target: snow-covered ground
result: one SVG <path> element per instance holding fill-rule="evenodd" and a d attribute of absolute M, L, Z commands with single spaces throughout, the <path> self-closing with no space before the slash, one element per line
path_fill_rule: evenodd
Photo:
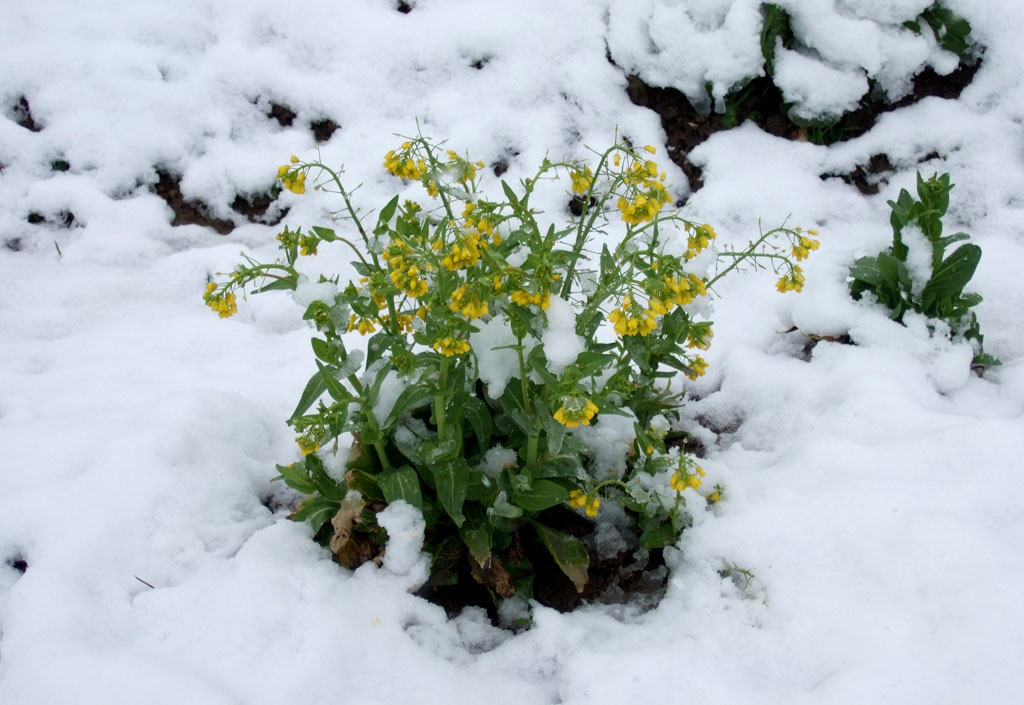
<path fill-rule="evenodd" d="M 719 287 L 709 370 L 686 413 L 726 430 L 706 461 L 710 479 L 727 487 L 726 499 L 682 537 L 664 602 L 652 612 L 592 606 L 567 615 L 537 607 L 534 628 L 515 636 L 493 629 L 479 611 L 449 621 L 441 609 L 408 594 L 410 560 L 346 572 L 266 499 L 287 500 L 273 466 L 298 454 L 285 422 L 312 364 L 300 306 L 284 295 L 251 297 L 230 320 L 219 320 L 200 300 L 208 274 L 233 268 L 240 251 L 272 259 L 276 227 L 248 223 L 229 209 L 236 194 L 265 191 L 287 156 L 315 154 L 309 123 L 329 118 L 341 127 L 320 149 L 326 163 L 345 163 L 364 208 L 380 206 L 397 184 L 379 167 L 384 154 L 417 127 L 489 163 L 508 161 L 507 180 L 527 176 L 545 154 L 581 158 L 622 134 L 639 144 L 665 144 L 659 118 L 626 98 L 624 69 L 684 91 L 741 77 L 760 61 L 755 0 L 418 1 L 406 15 L 390 0 L 7 2 L 0 23 L 0 505 L 0 700 L 4 705 L 146 703 L 616 703 L 1016 703 L 1024 686 L 1024 481 L 1020 472 L 1024 446 L 1024 87 L 1023 5 L 1013 0 L 949 0 L 987 49 L 981 71 L 956 102 L 933 98 L 883 116 L 868 135 L 830 148 L 772 138 L 750 124 L 715 135 L 691 154 L 706 179 L 685 212 L 716 227 L 722 243 L 741 244 L 782 219 L 821 230 L 822 249 L 809 260 L 805 293 L 778 295 L 769 272 L 733 277 Z M 886 200 L 913 186 L 915 170 L 950 172 L 956 184 L 946 228 L 966 230 L 985 252 L 971 287 L 986 297 L 978 309 L 988 351 L 1005 363 L 979 377 L 968 373 L 969 349 L 929 338 L 922 320 L 901 328 L 870 304 L 849 300 L 845 276 L 853 258 L 882 250 L 890 238 Z M 926 63 L 948 72 L 950 57 L 897 27 L 929 0 L 782 0 L 810 52 L 782 56 L 786 89 L 810 111 L 844 107 L 868 74 L 895 96 Z M 182 175 L 181 189 L 239 224 L 227 237 L 198 226 L 171 227 L 171 210 L 151 191 L 157 166 Z M 876 197 L 820 174 L 847 171 L 884 151 L 898 169 Z M 325 223 L 336 204 L 313 194 L 284 196 L 290 225 Z M 808 361 L 792 328 L 823 335 L 850 334 L 859 345 L 819 344 Z M 718 571 L 733 563 L 756 574 L 744 591 Z M 297 113 L 292 128 L 265 117 L 274 102 Z M 40 132 L 16 125 L 23 95 Z M 686 184 L 683 173 L 662 158 L 672 183 Z M 72 228 L 57 226 L 63 212 L 74 213 Z"/>

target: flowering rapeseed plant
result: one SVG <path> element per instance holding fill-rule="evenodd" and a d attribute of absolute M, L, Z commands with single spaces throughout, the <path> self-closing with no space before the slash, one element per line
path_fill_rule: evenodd
<path fill-rule="evenodd" d="M 706 373 L 707 363 L 697 352 L 708 350 L 714 332 L 699 305 L 717 280 L 746 261 L 781 272 L 779 291 L 799 290 L 804 278 L 796 264 L 817 247 L 816 232 L 782 227 L 766 232 L 742 251 L 710 252 L 717 235 L 710 225 L 691 221 L 666 206 L 673 200 L 649 145 L 638 151 L 619 143 L 598 154 L 596 165 L 547 160 L 516 188 L 502 181 L 498 201 L 478 190 L 483 166 L 418 135 L 385 154 L 382 166 L 397 179 L 422 184 L 427 201 L 393 199 L 380 210 L 372 227 L 357 209 L 338 172 L 319 161 L 289 160 L 276 175 L 287 189 L 299 194 L 315 179 L 315 189 L 340 195 L 346 220 L 341 233 L 328 227 L 283 231 L 277 236 L 284 260 L 264 264 L 249 258 L 221 283 L 209 282 L 204 298 L 222 317 L 236 312 L 235 293 L 255 281 L 263 291 L 298 287 L 300 259 L 315 256 L 324 244 L 351 248 L 358 279 L 342 284 L 337 275 L 321 275 L 319 282 L 337 285 L 337 293 L 312 302 L 303 316 L 318 331 L 312 341 L 316 367 L 290 419 L 303 461 L 278 467 L 284 482 L 306 495 L 293 518 L 310 521 L 317 535 L 347 565 L 370 559 L 385 541 L 372 510 L 401 499 L 419 508 L 427 521 L 426 548 L 434 557 L 431 586 L 450 584 L 469 561 L 476 576 L 500 597 L 530 593 L 534 570 L 517 545 L 541 545 L 581 592 L 586 584 L 589 557 L 581 539 L 552 524 L 552 511 L 573 511 L 600 520 L 603 503 L 619 504 L 630 519 L 639 548 L 654 549 L 673 543 L 690 521 L 685 498 L 700 489 L 705 472 L 680 448 L 682 431 L 669 431 L 683 397 L 670 383 L 678 372 L 693 380 Z M 582 431 L 609 416 L 626 417 L 633 426 L 632 449 L 619 468 L 599 467 Z M 581 211 L 561 224 L 547 224 L 530 203 L 536 189 L 566 175 Z M 481 365 L 498 351 L 510 351 L 514 366 L 511 382 L 499 390 Z M 582 348 L 573 359 L 553 365 L 543 339 L 549 334 L 581 340 Z M 343 480 L 331 477 L 324 468 L 325 454 L 338 452 L 345 432 L 353 438 Z M 489 338 L 475 335 L 495 321 L 503 325 L 507 340 L 493 349 L 479 349 Z M 350 349 L 350 334 L 366 338 L 366 353 Z M 782 237 L 793 246 L 788 253 L 773 244 Z M 724 268 L 712 277 L 708 268 L 721 261 Z M 718 502 L 722 494 L 718 485 L 707 501 Z M 401 390 L 386 399 L 385 388 Z"/>

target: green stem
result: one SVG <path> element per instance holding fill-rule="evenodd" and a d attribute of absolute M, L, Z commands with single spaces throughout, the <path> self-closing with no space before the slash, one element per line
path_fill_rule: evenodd
<path fill-rule="evenodd" d="M 445 391 L 449 361 L 448 357 L 442 356 L 438 380 L 438 392 L 434 397 L 434 404 L 435 420 L 437 427 L 439 443 L 445 440 L 446 427 L 445 410 Z"/>
<path fill-rule="evenodd" d="M 519 367 L 519 375 L 523 400 L 524 410 L 528 416 L 532 416 L 533 412 L 527 379 L 523 349 L 522 338 L 520 338 L 516 347 L 517 356 Z M 536 465 L 538 444 L 538 435 L 536 430 L 527 436 L 527 468 Z"/>

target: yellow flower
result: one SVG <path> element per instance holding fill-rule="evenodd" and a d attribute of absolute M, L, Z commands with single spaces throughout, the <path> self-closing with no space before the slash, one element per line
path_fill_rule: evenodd
<path fill-rule="evenodd" d="M 569 428 L 575 428 L 581 425 L 590 425 L 591 420 L 597 413 L 599 409 L 593 402 L 585 397 L 573 396 L 564 400 L 562 405 L 553 416 L 556 421 Z"/>
<path fill-rule="evenodd" d="M 690 362 L 689 366 L 689 370 L 684 373 L 690 380 L 695 380 L 706 373 L 707 363 L 702 357 L 696 356 L 693 361 Z"/>
<path fill-rule="evenodd" d="M 614 310 L 608 315 L 608 320 L 613 324 L 615 332 L 621 337 L 638 335 L 647 336 L 657 328 L 656 312 L 650 308 L 643 309 L 639 315 L 628 311 L 631 307 L 631 298 L 627 296 L 624 300 L 622 307 Z"/>
<path fill-rule="evenodd" d="M 656 150 L 657 151 L 655 147 L 651 145 L 644 145 L 644 150 L 652 154 L 656 154 Z"/>
<path fill-rule="evenodd" d="M 466 340 L 458 338 L 445 337 L 435 341 L 432 347 L 446 357 L 450 357 L 468 352 L 470 350 L 470 346 Z"/>
<path fill-rule="evenodd" d="M 293 193 L 300 195 L 305 193 L 305 188 L 306 172 L 291 170 L 288 165 L 283 165 L 278 172 L 278 176 L 285 188 Z"/>
<path fill-rule="evenodd" d="M 592 171 L 588 166 L 581 170 L 574 170 L 571 175 L 572 185 L 572 192 L 578 194 L 584 194 L 590 189 L 594 178 Z"/>
<path fill-rule="evenodd" d="M 570 506 L 580 508 L 584 507 L 587 503 L 587 496 L 583 491 L 576 489 L 569 492 L 569 502 Z"/>
<path fill-rule="evenodd" d="M 227 318 L 238 312 L 236 301 L 236 297 L 234 293 L 223 293 L 218 295 L 214 293 L 217 287 L 215 283 L 209 282 L 206 287 L 206 290 L 203 296 L 204 300 L 209 308 L 218 313 L 219 318 Z"/>
<path fill-rule="evenodd" d="M 802 289 L 805 282 L 805 278 L 801 267 L 797 266 L 793 266 L 792 270 L 778 280 L 776 288 L 780 293 L 784 293 L 788 291 L 794 291 L 799 293 Z"/>
<path fill-rule="evenodd" d="M 348 328 L 347 330 L 350 332 L 358 330 L 361 336 L 374 332 L 376 329 L 372 320 L 366 318 L 362 318 L 353 313 L 350 317 Z"/>
<path fill-rule="evenodd" d="M 296 439 L 302 455 L 305 456 L 317 451 L 320 447 L 319 443 L 307 436 L 301 436 Z"/>
<path fill-rule="evenodd" d="M 621 164 L 621 155 L 618 153 L 616 153 L 613 158 L 613 165 L 617 167 Z"/>
<path fill-rule="evenodd" d="M 595 517 L 598 515 L 600 504 L 600 498 L 595 496 L 588 499 L 586 503 L 585 514 L 590 517 Z"/>

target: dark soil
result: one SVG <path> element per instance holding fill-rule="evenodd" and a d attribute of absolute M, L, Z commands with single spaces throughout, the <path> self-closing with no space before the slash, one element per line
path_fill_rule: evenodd
<path fill-rule="evenodd" d="M 26 96 L 22 95 L 15 105 L 11 107 L 10 113 L 14 121 L 20 126 L 33 132 L 40 132 L 43 128 L 35 120 L 32 114 L 30 106 Z"/>
<path fill-rule="evenodd" d="M 856 138 L 870 130 L 881 114 L 906 107 L 928 97 L 956 99 L 973 79 L 982 62 L 978 61 L 970 65 L 962 64 L 948 76 L 940 76 L 928 68 L 914 79 L 912 93 L 895 103 L 887 103 L 883 95 L 876 91 L 863 99 L 858 109 L 846 115 L 836 124 L 827 128 L 809 128 L 792 123 L 781 94 L 768 77 L 755 78 L 741 90 L 733 114 L 703 113 L 695 109 L 683 93 L 675 89 L 649 86 L 634 74 L 627 77 L 627 93 L 633 104 L 655 110 L 667 135 L 668 155 L 686 174 L 692 193 L 703 186 L 701 169 L 688 160 L 689 152 L 713 134 L 752 119 L 766 133 L 792 140 L 808 140 L 825 145 Z M 872 188 L 865 175 L 854 173 L 843 176 L 863 190 Z M 884 159 L 885 163 L 874 164 L 874 168 L 884 170 L 888 160 L 884 155 L 876 155 L 873 159 Z"/>
<path fill-rule="evenodd" d="M 63 228 L 69 228 L 75 223 L 75 216 L 73 212 L 61 210 L 48 217 L 37 212 L 30 212 L 26 217 L 26 221 L 31 224 L 37 225 L 51 225 Z"/>
<path fill-rule="evenodd" d="M 25 558 L 19 554 L 15 554 L 5 559 L 5 564 L 22 574 L 26 573 L 28 566 L 28 564 Z"/>
<path fill-rule="evenodd" d="M 189 225 L 193 224 L 211 228 L 218 233 L 224 235 L 229 234 L 235 228 L 235 223 L 230 220 L 216 218 L 210 215 L 208 206 L 198 200 L 186 200 L 180 189 L 181 176 L 157 168 L 158 182 L 152 190 L 169 205 L 175 215 L 170 225 L 175 226 Z"/>
<path fill-rule="evenodd" d="M 664 592 L 668 575 L 661 550 L 644 551 L 624 550 L 610 559 L 599 560 L 591 552 L 587 583 L 582 594 L 564 574 L 530 528 L 525 527 L 513 534 L 513 544 L 508 553 L 508 559 L 522 566 L 531 566 L 533 571 L 532 597 L 541 604 L 563 612 L 571 611 L 586 603 L 623 603 L 629 601 L 655 606 Z M 444 608 L 449 616 L 455 616 L 468 606 L 477 606 L 486 609 L 494 625 L 499 625 L 497 603 L 500 598 L 514 595 L 513 578 L 517 571 L 516 565 L 503 563 L 496 555 L 485 569 L 463 553 L 459 560 L 457 583 L 451 585 L 435 586 L 428 583 L 415 594 Z M 593 530 L 593 523 L 574 512 L 563 508 L 554 508 L 537 517 L 545 524 L 584 539 Z"/>
<path fill-rule="evenodd" d="M 153 188 L 154 192 L 167 203 L 173 212 L 172 226 L 197 225 L 210 228 L 222 235 L 230 234 L 237 225 L 233 220 L 213 217 L 208 205 L 199 200 L 185 198 L 180 189 L 181 176 L 160 168 L 157 168 L 158 182 Z M 237 194 L 231 205 L 233 211 L 246 218 L 247 222 L 271 225 L 277 225 L 289 211 L 283 208 L 270 219 L 267 215 L 277 196 L 276 190 L 271 192 L 246 196 L 241 194 Z"/>

